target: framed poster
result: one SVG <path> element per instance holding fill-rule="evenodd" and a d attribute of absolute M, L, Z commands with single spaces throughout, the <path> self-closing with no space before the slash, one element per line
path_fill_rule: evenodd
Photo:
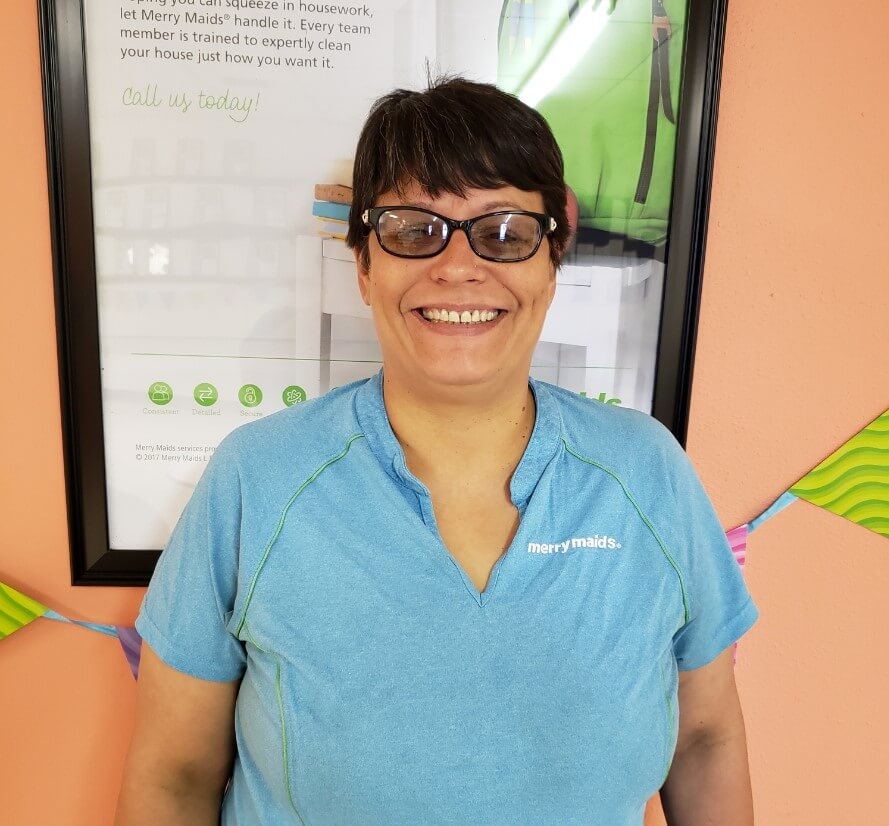
<path fill-rule="evenodd" d="M 358 298 L 353 259 L 343 241 L 356 136 L 373 100 L 395 87 L 424 87 L 429 70 L 494 83 L 535 107 L 547 118 L 563 150 L 577 232 L 559 273 L 557 293 L 534 358 L 532 375 L 602 401 L 650 411 L 684 440 L 707 212 L 725 5 L 717 0 L 372 0 L 325 4 L 301 0 L 39 0 L 73 583 L 144 584 L 207 460 L 223 437 L 235 427 L 378 371 L 381 360 L 367 309 Z"/>

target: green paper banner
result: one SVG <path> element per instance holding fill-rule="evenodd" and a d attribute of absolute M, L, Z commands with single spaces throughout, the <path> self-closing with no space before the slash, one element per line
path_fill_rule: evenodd
<path fill-rule="evenodd" d="M 5 638 L 44 614 L 48 609 L 37 601 L 0 582 L 0 639 Z"/>
<path fill-rule="evenodd" d="M 887 410 L 818 465 L 791 488 L 790 493 L 852 521 L 881 535 L 889 537 L 889 410 Z"/>

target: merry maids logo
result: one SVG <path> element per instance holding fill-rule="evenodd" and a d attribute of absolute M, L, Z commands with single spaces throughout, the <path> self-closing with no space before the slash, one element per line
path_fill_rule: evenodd
<path fill-rule="evenodd" d="M 598 534 L 590 537 L 577 537 L 557 543 L 542 543 L 528 542 L 528 553 L 542 554 L 565 553 L 571 550 L 583 548 L 593 548 L 614 550 L 622 548 L 621 543 L 611 536 Z"/>

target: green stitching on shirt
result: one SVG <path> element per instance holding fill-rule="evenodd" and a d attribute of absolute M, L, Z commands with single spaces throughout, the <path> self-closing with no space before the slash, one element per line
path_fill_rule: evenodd
<path fill-rule="evenodd" d="M 279 656 L 261 646 L 254 638 L 248 627 L 245 623 L 245 632 L 251 643 L 258 649 L 274 659 L 276 667 L 275 689 L 279 712 L 282 743 L 282 755 L 285 783 L 290 804 L 300 823 L 305 826 L 304 822 L 292 796 L 289 765 L 286 722 L 281 684 L 281 664 Z"/>
<path fill-rule="evenodd" d="M 673 762 L 673 752 L 670 750 L 669 745 L 672 738 L 672 734 L 675 724 L 673 699 L 668 687 L 667 682 L 664 676 L 663 668 L 663 664 L 659 662 L 658 667 L 667 709 L 667 726 L 665 768 L 661 784 L 661 788 L 665 783 Z"/>
<path fill-rule="evenodd" d="M 245 602 L 242 616 L 235 635 L 239 635 L 246 622 L 247 614 L 259 576 L 272 548 L 285 524 L 286 516 L 290 507 L 307 486 L 317 479 L 320 474 L 328 467 L 346 456 L 353 442 L 365 435 L 361 433 L 350 436 L 342 451 L 319 466 L 306 481 L 301 484 L 285 505 L 276 528 L 265 549 L 262 558 L 252 579 Z"/>
<path fill-rule="evenodd" d="M 683 605 L 685 623 L 690 622 L 690 613 L 684 578 L 679 567 L 667 549 L 665 544 L 656 530 L 626 486 L 622 479 L 613 471 L 605 466 L 574 451 L 563 438 L 563 443 L 567 452 L 579 460 L 583 462 L 598 468 L 613 478 L 619 484 L 625 495 L 630 502 L 657 542 L 662 552 L 677 575 L 679 581 Z"/>

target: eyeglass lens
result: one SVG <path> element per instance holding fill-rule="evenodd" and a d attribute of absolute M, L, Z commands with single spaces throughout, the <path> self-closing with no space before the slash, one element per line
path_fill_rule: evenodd
<path fill-rule="evenodd" d="M 528 257 L 534 253 L 542 237 L 540 224 L 535 217 L 520 213 L 503 213 L 483 217 L 474 221 L 469 234 L 469 243 L 479 256 L 505 261 L 517 260 Z M 442 249 L 447 241 L 450 229 L 446 222 L 431 213 L 415 209 L 388 209 L 380 215 L 378 222 L 379 239 L 383 248 L 390 253 L 403 256 L 414 257 L 434 255 Z"/>

